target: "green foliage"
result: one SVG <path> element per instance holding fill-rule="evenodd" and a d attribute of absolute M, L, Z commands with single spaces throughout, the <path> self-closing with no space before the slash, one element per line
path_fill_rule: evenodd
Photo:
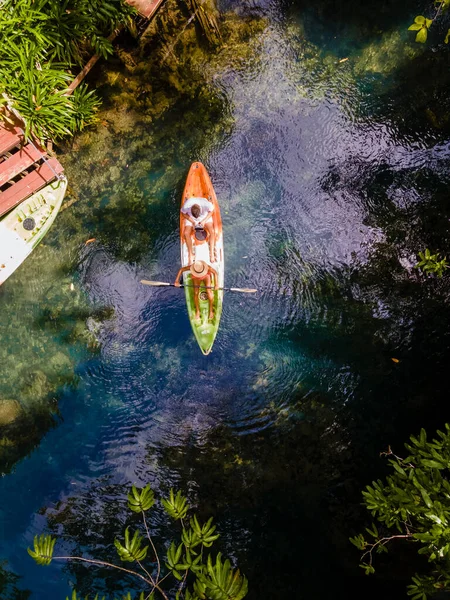
<path fill-rule="evenodd" d="M 149 510 L 154 504 L 154 493 L 151 489 L 149 484 L 139 491 L 133 484 L 131 492 L 128 496 L 128 507 L 133 511 L 138 513 Z"/>
<path fill-rule="evenodd" d="M 425 43 L 427 39 L 428 34 L 428 30 L 431 25 L 434 21 L 421 16 L 416 16 L 414 22 L 407 30 L 412 30 L 417 31 L 416 42 Z"/>
<path fill-rule="evenodd" d="M 182 495 L 180 491 L 177 492 L 176 496 L 175 496 L 172 488 L 168 499 L 161 499 L 161 503 L 162 503 L 168 515 L 172 518 L 176 520 L 185 518 L 189 508 L 186 498 Z"/>
<path fill-rule="evenodd" d="M 93 123 L 99 103 L 93 92 L 88 92 L 85 87 L 75 93 L 73 97 L 66 95 L 68 85 L 83 63 L 95 52 L 106 58 L 113 52 L 112 45 L 108 37 L 119 24 L 127 21 L 134 10 L 124 0 L 2 0 L 0 14 L 0 90 L 10 98 L 12 107 L 18 110 L 25 119 L 27 138 L 31 131 L 39 138 L 57 138 L 68 135 Z"/>
<path fill-rule="evenodd" d="M 198 521 L 196 515 L 190 521 L 191 528 L 196 537 L 200 542 L 203 546 L 207 547 L 211 546 L 213 542 L 219 538 L 219 534 L 214 534 L 216 527 L 212 525 L 212 517 L 201 527 Z"/>
<path fill-rule="evenodd" d="M 134 599 L 135 600 L 154 600 L 158 597 L 169 600 L 169 594 L 162 589 L 161 585 L 169 575 L 173 575 L 177 588 L 172 596 L 176 600 L 241 600 L 246 596 L 248 589 L 248 582 L 238 569 L 233 569 L 228 559 L 223 560 L 220 552 L 214 560 L 208 550 L 219 537 L 212 519 L 201 525 L 195 513 L 189 520 L 188 527 L 183 521 L 189 510 L 187 499 L 181 493 L 170 490 L 168 499 L 161 499 L 161 504 L 164 511 L 170 518 L 180 521 L 181 532 L 179 541 L 172 540 L 167 550 L 165 560 L 162 566 L 150 534 L 145 515 L 146 511 L 155 506 L 155 495 L 149 484 L 142 488 L 138 488 L 133 485 L 127 497 L 127 505 L 132 512 L 141 514 L 145 533 L 155 553 L 156 562 L 149 564 L 141 564 L 147 559 L 148 545 L 143 545 L 144 536 L 137 529 L 131 539 L 128 526 L 125 530 L 123 544 L 115 538 L 114 543 L 121 561 L 128 562 L 138 562 L 139 572 L 89 558 L 81 558 L 85 562 L 97 565 L 117 568 L 139 578 L 139 583 L 145 582 L 149 588 Z M 38 564 L 48 565 L 52 559 L 54 545 L 56 540 L 47 535 L 43 534 L 34 540 L 34 551 L 27 550 Z M 53 559 L 80 560 L 81 557 L 53 557 Z M 74 589 L 71 600 L 82 600 Z M 133 600 L 131 593 L 130 592 L 121 600 Z M 167 587 L 173 590 L 173 583 Z M 99 600 L 98 595 L 92 600 Z"/>
<path fill-rule="evenodd" d="M 39 565 L 49 565 L 51 562 L 56 538 L 52 538 L 50 535 L 42 534 L 39 536 L 34 536 L 34 551 L 29 548 L 27 550 L 30 556 L 32 556 Z"/>
<path fill-rule="evenodd" d="M 147 556 L 148 546 L 141 548 L 142 540 L 143 538 L 139 535 L 139 531 L 136 530 L 132 539 L 130 540 L 128 527 L 125 531 L 125 543 L 124 547 L 116 538 L 114 542 L 119 556 L 122 561 L 130 562 L 141 561 Z"/>
<path fill-rule="evenodd" d="M 425 43 L 427 39 L 428 35 L 428 31 L 434 21 L 439 17 L 441 13 L 446 11 L 450 6 L 450 0 L 435 0 L 435 4 L 437 7 L 436 12 L 433 19 L 429 19 L 421 15 L 415 17 L 413 24 L 407 30 L 417 31 L 415 41 L 421 43 Z M 448 43 L 450 35 L 450 29 L 445 38 L 444 42 Z"/>
<path fill-rule="evenodd" d="M 442 277 L 445 269 L 450 268 L 445 257 L 441 259 L 439 253 L 432 254 L 428 248 L 423 252 L 419 252 L 420 261 L 414 266 L 423 272 L 427 274 L 432 273 L 436 274 L 438 277 Z"/>
<path fill-rule="evenodd" d="M 417 544 L 418 553 L 427 557 L 431 572 L 413 577 L 407 593 L 415 600 L 426 598 L 440 589 L 450 590 L 450 443 L 450 425 L 446 423 L 444 432 L 438 430 L 437 437 L 430 442 L 423 428 L 418 437 L 411 436 L 411 442 L 405 446 L 409 454 L 404 459 L 393 455 L 390 449 L 387 453 L 392 471 L 384 483 L 380 480 L 372 482 L 363 492 L 364 504 L 371 514 L 381 525 L 383 529 L 380 533 L 375 525 L 366 529 L 369 539 L 363 533 L 349 539 L 362 553 L 361 567 L 369 574 L 375 572 L 372 564 L 373 552 L 386 552 L 388 544 L 394 539 L 400 539 Z"/>
<path fill-rule="evenodd" d="M 181 581 L 184 577 L 179 573 L 185 570 L 185 565 L 180 562 L 182 556 L 183 548 L 183 544 L 179 544 L 178 548 L 173 541 L 168 549 L 167 556 L 167 560 L 166 564 L 167 568 L 171 571 L 175 578 Z"/>
<path fill-rule="evenodd" d="M 154 595 L 153 593 L 146 597 L 145 597 L 143 592 L 141 592 L 138 597 L 137 595 L 134 600 L 154 600 Z M 83 600 L 81 596 L 78 596 L 76 590 L 73 590 L 71 597 L 72 598 L 66 597 L 66 600 Z M 126 596 L 122 596 L 122 600 L 133 600 L 130 592 L 129 591 Z M 100 600 L 98 593 L 92 600 Z M 89 595 L 85 595 L 84 600 L 90 600 Z M 105 600 L 105 596 L 103 596 L 101 600 Z"/>
<path fill-rule="evenodd" d="M 74 90 L 72 97 L 73 109 L 73 117 L 70 128 L 72 132 L 81 131 L 86 127 L 93 125 L 98 122 L 97 113 L 101 103 L 96 95 L 95 90 L 89 90 L 86 84 L 83 83 Z"/>
<path fill-rule="evenodd" d="M 8 95 L 16 99 L 12 105 L 23 115 L 26 125 L 25 134 L 28 138 L 32 130 L 39 138 L 54 137 L 60 137 L 64 135 L 70 135 L 74 110 L 72 100 L 64 95 L 70 76 L 62 69 L 61 65 L 45 63 L 41 65 L 39 51 L 35 44 L 25 41 L 19 46 L 12 41 L 5 50 L 0 65 L 0 80 L 9 82 Z M 13 77 L 11 73 L 21 73 L 23 77 Z"/>
<path fill-rule="evenodd" d="M 81 596 L 78 596 L 76 590 L 73 590 L 71 597 L 72 598 L 66 597 L 66 600 L 83 600 Z M 100 598 L 98 594 L 97 593 L 93 599 L 91 600 L 100 600 Z M 84 598 L 84 600 L 90 600 L 88 595 L 87 594 Z M 105 600 L 105 599 L 104 595 L 101 600 Z"/>
<path fill-rule="evenodd" d="M 230 600 L 228 599 L 241 600 L 247 594 L 248 588 L 248 583 L 246 578 L 240 575 L 239 569 L 234 572 L 228 559 L 222 562 L 221 553 L 217 555 L 215 565 L 212 561 L 211 556 L 208 556 L 206 573 L 199 574 L 197 584 L 194 588 L 200 599 L 221 600 Z"/>

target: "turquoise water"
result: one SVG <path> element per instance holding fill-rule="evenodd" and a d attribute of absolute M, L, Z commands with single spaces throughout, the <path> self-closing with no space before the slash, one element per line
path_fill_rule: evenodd
<path fill-rule="evenodd" d="M 448 419 L 446 373 L 448 362 L 448 283 L 444 280 L 422 279 L 413 268 L 418 251 L 428 247 L 445 253 L 448 240 L 449 133 L 440 78 L 426 94 L 418 91 L 413 74 L 439 68 L 438 56 L 425 57 L 396 30 L 399 19 L 375 35 L 369 17 L 356 14 L 343 26 L 332 19 L 327 2 L 303 12 L 290 3 L 222 3 L 221 8 L 259 22 L 238 49 L 231 43 L 217 54 L 195 56 L 188 65 L 194 77 L 190 88 L 176 91 L 162 75 L 159 83 L 151 69 L 130 74 L 116 61 L 98 78 L 107 101 L 98 126 L 62 149 L 74 203 L 62 212 L 44 244 L 2 288 L 0 398 L 19 401 L 23 418 L 2 432 L 0 496 L 0 553 L 8 570 L 20 576 L 17 587 L 31 590 L 31 600 L 65 598 L 73 584 L 82 592 L 128 590 L 131 582 L 77 565 L 37 567 L 25 552 L 36 534 L 52 529 L 61 536 L 58 554 L 89 552 L 106 560 L 114 559 L 113 539 L 122 529 L 126 519 L 123 499 L 129 485 L 149 482 L 162 494 L 172 486 L 185 489 L 202 516 L 214 515 L 223 534 L 223 550 L 237 561 L 250 580 L 249 598 L 326 598 L 343 595 L 403 598 L 408 569 L 385 565 L 377 579 L 363 578 L 348 538 L 362 522 L 360 489 L 384 470 L 378 454 L 389 444 L 399 446 L 422 426 L 439 427 Z M 179 264 L 178 207 L 189 164 L 200 159 L 208 168 L 221 206 L 225 239 L 226 286 L 258 288 L 258 295 L 227 294 L 220 329 L 211 355 L 203 357 L 190 330 L 182 291 L 141 286 L 141 278 L 173 281 Z M 162 542 L 169 535 L 156 516 L 152 526 Z M 150 99 L 132 91 L 151 84 Z M 3 592 L 16 600 L 12 584 Z"/>

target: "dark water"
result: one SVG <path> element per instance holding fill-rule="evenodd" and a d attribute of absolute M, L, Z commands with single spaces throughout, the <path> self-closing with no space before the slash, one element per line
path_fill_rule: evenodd
<path fill-rule="evenodd" d="M 19 437 L 19 452 L 5 455 L 0 491 L 0 555 L 34 600 L 64 598 L 74 584 L 81 592 L 128 590 L 131 582 L 81 567 L 37 567 L 25 553 L 35 534 L 52 529 L 61 535 L 59 554 L 87 552 L 110 561 L 114 556 L 112 541 L 125 524 L 124 496 L 130 483 L 151 483 L 160 494 L 172 487 L 185 489 L 202 516 L 214 515 L 223 534 L 222 549 L 237 561 L 250 580 L 250 598 L 406 597 L 405 586 L 410 574 L 404 564 L 384 560 L 375 579 L 364 578 L 347 538 L 363 525 L 360 489 L 384 470 L 378 454 L 389 444 L 401 445 L 422 426 L 440 428 L 449 416 L 446 378 L 450 351 L 447 280 L 422 279 L 413 268 L 418 251 L 426 247 L 446 253 L 448 241 L 449 128 L 439 52 L 420 53 L 403 34 L 410 15 L 382 12 L 379 32 L 374 31 L 371 10 L 350 15 L 342 6 L 336 15 L 325 1 L 314 9 L 290 3 L 222 2 L 221 9 L 265 21 L 260 33 L 249 39 L 243 60 L 202 66 L 212 100 L 182 95 L 157 119 L 150 119 L 145 102 L 126 112 L 114 105 L 113 93 L 99 129 L 79 140 L 65 158 L 76 204 L 64 211 L 44 244 L 2 289 L 0 396 L 16 399 L 40 420 Z M 139 279 L 173 280 L 179 263 L 178 205 L 188 166 L 200 159 L 209 169 L 223 213 L 227 286 L 259 288 L 257 296 L 230 294 L 225 297 L 221 326 L 211 356 L 203 357 L 191 333 L 181 291 L 143 287 Z M 417 76 L 426 71 L 439 73 L 425 91 L 417 87 Z M 162 543 L 170 535 L 157 515 L 151 525 Z"/>

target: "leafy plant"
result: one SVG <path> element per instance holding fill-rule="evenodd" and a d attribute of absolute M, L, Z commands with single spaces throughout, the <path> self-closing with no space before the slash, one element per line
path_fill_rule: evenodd
<path fill-rule="evenodd" d="M 85 127 L 90 126 L 98 122 L 97 112 L 101 103 L 95 93 L 95 90 L 89 90 L 86 84 L 83 83 L 75 89 L 72 96 L 73 108 L 73 116 L 71 124 L 71 129 L 73 132 L 82 131 Z"/>
<path fill-rule="evenodd" d="M 213 560 L 207 549 L 219 538 L 212 518 L 202 525 L 195 514 L 190 518 L 188 527 L 183 521 L 190 509 L 186 498 L 179 491 L 175 494 L 171 488 L 168 498 L 161 498 L 161 506 L 166 515 L 180 523 L 181 535 L 178 541 L 172 540 L 167 550 L 164 563 L 161 562 L 148 527 L 145 513 L 155 505 L 154 493 L 149 484 L 142 488 L 138 488 L 133 485 L 127 497 L 127 504 L 131 512 L 142 514 L 142 523 L 149 545 L 143 545 L 144 534 L 137 530 L 131 538 L 129 528 L 125 529 L 123 543 L 115 538 L 114 542 L 120 561 L 138 564 L 139 571 L 135 571 L 116 565 L 93 559 L 81 557 L 62 557 L 53 555 L 56 538 L 46 534 L 34 537 L 34 550 L 28 549 L 29 553 L 39 565 L 48 565 L 54 560 L 81 561 L 100 566 L 107 566 L 134 576 L 147 587 L 135 600 L 155 600 L 158 596 L 168 600 L 170 592 L 166 592 L 161 585 L 170 574 L 178 585 L 173 597 L 177 600 L 241 600 L 246 596 L 248 589 L 248 582 L 238 569 L 233 569 L 229 559 L 223 560 L 220 551 Z M 144 565 L 150 545 L 154 556 L 149 565 Z M 73 589 L 71 600 L 82 600 Z M 133 600 L 130 591 L 122 600 Z M 99 600 L 98 595 L 92 600 Z"/>
<path fill-rule="evenodd" d="M 187 500 L 182 496 L 180 490 L 175 497 L 172 488 L 168 499 L 162 499 L 161 501 L 165 509 L 169 516 L 176 520 L 182 519 L 186 516 L 188 509 Z"/>
<path fill-rule="evenodd" d="M 139 531 L 135 531 L 134 537 L 130 540 L 128 527 L 125 531 L 125 545 L 123 545 L 116 539 L 114 542 L 118 553 L 121 560 L 129 562 L 141 561 L 147 556 L 148 546 L 141 548 L 142 540 L 142 536 L 139 535 Z"/>
<path fill-rule="evenodd" d="M 24 118 L 26 138 L 32 133 L 41 139 L 67 136 L 95 122 L 97 109 L 100 103 L 97 97 L 84 86 L 72 96 L 67 96 L 67 87 L 83 63 L 94 53 L 107 57 L 114 51 L 109 36 L 119 25 L 127 22 L 135 11 L 125 0 L 2 0 L 0 14 L 0 93 L 6 93 L 13 108 L 17 109 Z"/>
<path fill-rule="evenodd" d="M 41 534 L 41 536 L 34 536 L 34 550 L 27 549 L 28 553 L 32 556 L 39 565 L 48 565 L 51 563 L 54 547 L 56 540 L 49 535 Z"/>
<path fill-rule="evenodd" d="M 445 269 L 449 268 L 446 257 L 440 259 L 440 253 L 432 254 L 428 248 L 423 252 L 419 252 L 420 261 L 414 266 L 427 274 L 432 273 L 436 274 L 438 277 L 442 277 Z"/>
<path fill-rule="evenodd" d="M 427 39 L 428 35 L 428 31 L 434 21 L 438 18 L 441 13 L 446 11 L 450 6 L 450 0 L 435 0 L 435 4 L 437 5 L 437 9 L 435 14 L 433 18 L 429 19 L 421 15 L 415 17 L 413 24 L 407 30 L 417 31 L 415 41 L 421 43 L 425 43 Z M 450 38 L 450 29 L 449 29 L 445 38 L 444 41 L 447 44 Z"/>
<path fill-rule="evenodd" d="M 90 600 L 89 594 L 85 596 L 84 599 L 80 596 L 78 596 L 76 590 L 73 590 L 71 597 L 66 597 L 66 600 Z M 139 597 L 136 596 L 135 600 L 153 600 L 153 595 L 151 595 L 146 598 L 144 598 L 144 593 L 142 592 L 139 596 Z M 122 597 L 122 600 L 133 600 L 130 593 L 128 591 L 127 595 Z M 100 596 L 96 593 L 95 597 L 92 597 L 92 600 L 100 600 Z M 101 599 L 101 600 L 105 600 L 105 599 L 104 595 Z"/>
<path fill-rule="evenodd" d="M 438 430 L 436 439 L 428 442 L 426 433 L 423 428 L 418 437 L 410 436 L 411 444 L 404 444 L 409 454 L 404 459 L 394 455 L 390 448 L 383 454 L 389 457 L 392 472 L 386 479 L 385 483 L 380 480 L 372 482 L 363 492 L 364 503 L 367 509 L 378 522 L 380 529 L 374 524 L 349 540 L 362 552 L 360 567 L 368 574 L 374 573 L 373 558 L 374 553 L 387 552 L 390 543 L 395 539 L 416 544 L 418 553 L 427 557 L 430 564 L 430 573 L 415 574 L 408 588 L 408 595 L 412 596 L 412 600 L 423 600 L 441 590 L 450 590 L 450 429 L 450 425 L 446 423 L 444 432 Z"/>
<path fill-rule="evenodd" d="M 434 20 L 426 18 L 422 16 L 416 16 L 412 25 L 407 29 L 410 30 L 417 31 L 415 42 L 425 43 L 427 39 L 428 33 L 429 28 Z"/>
<path fill-rule="evenodd" d="M 133 511 L 138 513 L 149 510 L 153 506 L 154 502 L 154 493 L 149 484 L 139 491 L 133 484 L 131 492 L 128 496 L 128 507 Z"/>

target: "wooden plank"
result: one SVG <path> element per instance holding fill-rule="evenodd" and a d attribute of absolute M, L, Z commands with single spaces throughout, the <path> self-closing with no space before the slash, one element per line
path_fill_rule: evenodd
<path fill-rule="evenodd" d="M 142 16 L 148 19 L 152 18 L 155 13 L 164 0 L 126 0 L 129 4 L 135 8 Z"/>
<path fill-rule="evenodd" d="M 55 174 L 53 170 L 58 174 L 63 172 L 62 166 L 55 158 L 51 158 L 44 163 L 37 169 L 32 171 L 5 191 L 0 193 L 0 216 L 4 215 L 28 197 L 43 187 L 48 183 L 55 179 Z M 53 169 L 50 168 L 49 163 Z"/>
<path fill-rule="evenodd" d="M 144 17 L 148 20 L 152 18 L 164 0 L 126 0 L 126 2 L 132 6 Z M 98 54 L 92 56 L 77 76 L 68 87 L 66 94 L 70 96 L 98 61 L 100 57 Z M 113 41 L 121 31 L 122 27 L 114 31 L 108 38 L 108 40 Z"/>
<path fill-rule="evenodd" d="M 83 80 L 99 59 L 101 56 L 96 54 L 92 56 L 77 76 L 71 83 L 68 87 L 67 91 L 65 95 L 71 95 L 73 92 Z M 112 42 L 117 36 L 123 27 L 121 26 L 116 31 L 115 29 L 107 39 Z"/>
<path fill-rule="evenodd" d="M 68 88 L 66 95 L 72 94 L 73 92 L 83 80 L 99 59 L 101 55 L 93 55 L 80 72 L 77 76 L 71 83 Z"/>
<path fill-rule="evenodd" d="M 20 173 L 31 166 L 42 157 L 43 153 L 32 145 L 29 144 L 1 163 L 0 164 L 0 187 Z"/>
<path fill-rule="evenodd" d="M 9 151 L 16 146 L 17 146 L 22 142 L 23 138 L 18 127 L 12 127 L 7 129 L 3 128 L 0 128 L 0 155 L 5 153 Z"/>

